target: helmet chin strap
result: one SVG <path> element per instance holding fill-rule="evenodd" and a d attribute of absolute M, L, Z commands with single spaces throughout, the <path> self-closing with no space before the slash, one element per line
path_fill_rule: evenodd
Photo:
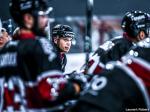
<path fill-rule="evenodd" d="M 60 48 L 59 45 L 59 39 L 56 45 L 55 41 L 54 44 L 55 45 L 58 52 L 66 52 Z"/>
<path fill-rule="evenodd" d="M 58 44 L 56 44 L 57 50 L 60 52 L 66 52 L 60 48 Z"/>
<path fill-rule="evenodd" d="M 57 52 L 65 52 L 61 49 L 60 48 L 57 44 L 56 44 L 54 42 L 54 45 L 56 49 Z"/>

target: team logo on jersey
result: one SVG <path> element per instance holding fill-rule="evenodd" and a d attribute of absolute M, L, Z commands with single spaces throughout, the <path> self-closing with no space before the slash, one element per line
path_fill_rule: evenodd
<path fill-rule="evenodd" d="M 0 55 L 0 67 L 11 66 L 16 66 L 17 64 L 17 54 L 15 53 L 8 53 Z"/>

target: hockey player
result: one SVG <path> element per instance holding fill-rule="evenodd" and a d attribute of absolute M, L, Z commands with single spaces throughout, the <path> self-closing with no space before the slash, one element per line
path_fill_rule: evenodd
<path fill-rule="evenodd" d="M 0 51 L 0 111 L 12 111 L 10 112 L 19 111 L 23 111 L 27 112 L 32 111 L 48 111 L 49 108 L 59 102 L 69 98 L 75 95 L 81 89 L 78 83 L 71 83 L 67 80 L 66 80 L 62 74 L 61 67 L 58 56 L 57 55 L 49 41 L 46 37 L 45 27 L 47 26 L 49 9 L 45 0 L 10 0 L 10 13 L 15 21 L 18 25 L 20 29 L 15 40 L 8 42 Z"/>
<path fill-rule="evenodd" d="M 54 26 L 54 28 L 52 30 L 52 42 L 54 46 L 54 48 L 55 48 L 58 55 L 60 57 L 62 69 L 63 73 L 65 71 L 65 67 L 67 62 L 67 59 L 65 53 L 69 52 L 70 48 L 71 48 L 72 40 L 73 39 L 75 34 L 74 33 L 71 27 L 67 25 L 57 24 L 59 25 Z"/>
<path fill-rule="evenodd" d="M 101 66 L 101 63 L 97 63 L 98 66 L 96 66 L 95 62 L 97 62 L 96 60 L 90 61 L 89 65 L 93 65 L 91 66 L 90 66 L 89 70 L 93 70 L 87 72 L 99 74 L 93 78 L 90 85 L 90 89 L 82 96 L 81 96 L 79 101 L 73 110 L 74 111 L 83 112 L 81 111 L 96 112 L 106 112 L 104 111 L 111 112 L 132 111 L 149 111 L 149 98 L 150 94 L 149 83 L 150 67 L 149 69 L 150 63 L 149 55 L 150 45 L 150 39 L 148 38 L 147 38 L 141 42 L 139 42 L 135 48 L 131 48 L 131 50 L 129 50 L 129 54 L 128 54 L 122 58 L 122 63 L 118 62 L 113 64 L 108 64 L 106 65 L 106 69 L 104 69 L 104 66 Z M 138 18 L 134 18 L 135 16 L 130 16 L 133 14 L 128 15 L 127 13 L 128 17 L 133 18 L 138 21 L 138 23 L 142 22 L 136 29 L 132 28 L 136 31 L 138 31 L 137 29 L 143 26 L 142 31 L 146 32 L 148 33 L 143 33 L 148 35 L 149 33 L 149 23 L 148 18 L 146 19 L 142 19 L 146 16 L 139 16 Z M 107 47 L 111 49 L 116 44 L 111 44 L 112 42 L 106 44 L 109 46 Z M 105 50 L 101 51 L 105 54 Z M 149 96 L 147 93 L 148 90 Z M 141 39 L 136 39 L 139 40 Z"/>
<path fill-rule="evenodd" d="M 83 96 L 81 96 L 78 102 L 72 111 L 76 112 L 81 112 L 85 111 L 90 112 L 112 112 L 133 111 L 145 111 L 149 112 L 150 102 L 149 104 L 150 90 L 149 82 L 150 78 L 149 76 L 150 74 L 150 38 L 147 38 L 141 42 L 138 43 L 136 47 L 131 50 L 127 55 L 122 58 L 123 63 L 118 62 L 114 62 L 106 64 L 106 69 L 99 74 L 93 77 L 91 81 L 90 88 L 85 92 Z"/>
<path fill-rule="evenodd" d="M 2 24 L 0 19 L 0 48 L 1 48 L 11 39 L 7 32 L 3 27 L 2 29 Z"/>
<path fill-rule="evenodd" d="M 150 21 L 150 17 L 148 13 L 145 13 L 141 11 L 134 11 L 132 12 L 127 12 L 123 18 L 122 23 L 122 28 L 124 31 L 123 36 L 116 37 L 113 39 L 104 43 L 104 44 L 100 46 L 94 54 L 94 56 L 90 59 L 89 64 L 89 71 L 86 73 L 92 74 L 90 73 L 94 73 L 94 74 L 99 72 L 103 66 L 103 64 L 105 64 L 110 61 L 114 61 L 118 60 L 129 51 L 132 46 L 137 45 L 135 44 L 149 35 Z"/>
<path fill-rule="evenodd" d="M 112 61 L 118 60 L 124 55 L 128 52 L 131 47 L 141 40 L 142 40 L 149 35 L 150 21 L 150 15 L 147 13 L 140 11 L 132 11 L 134 12 L 129 12 L 125 14 L 122 21 L 122 25 L 121 25 L 124 32 L 123 34 L 123 38 L 117 39 L 112 40 L 111 43 L 112 48 L 108 50 L 103 54 L 102 54 L 100 59 L 102 63 L 106 64 L 109 60 L 110 61 L 114 60 Z"/>

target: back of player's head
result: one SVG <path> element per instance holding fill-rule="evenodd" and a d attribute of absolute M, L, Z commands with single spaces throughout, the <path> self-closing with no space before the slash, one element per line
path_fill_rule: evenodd
<path fill-rule="evenodd" d="M 147 13 L 140 11 L 130 11 L 132 12 L 127 12 L 123 18 L 122 22 L 122 26 L 121 24 L 123 31 L 124 29 L 124 32 L 128 33 L 128 35 L 132 37 L 136 37 L 139 33 L 140 31 L 144 31 L 144 32 L 146 35 L 147 37 L 149 33 L 150 23 L 150 15 Z"/>

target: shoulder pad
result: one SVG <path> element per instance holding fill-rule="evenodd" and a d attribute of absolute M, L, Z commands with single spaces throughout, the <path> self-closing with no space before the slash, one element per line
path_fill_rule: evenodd
<path fill-rule="evenodd" d="M 54 49 L 52 45 L 48 39 L 44 38 L 39 38 L 41 39 L 38 39 L 45 54 L 49 55 L 49 61 L 53 60 L 56 56 L 56 52 L 55 54 Z"/>
<path fill-rule="evenodd" d="M 51 41 L 49 41 L 45 38 L 42 38 L 38 39 L 45 53 L 47 54 L 51 53 L 52 49 L 53 51 L 53 47 L 50 42 Z"/>
<path fill-rule="evenodd" d="M 106 51 L 112 48 L 115 44 L 111 41 L 108 41 L 106 42 L 102 45 L 98 48 L 101 48 Z"/>

